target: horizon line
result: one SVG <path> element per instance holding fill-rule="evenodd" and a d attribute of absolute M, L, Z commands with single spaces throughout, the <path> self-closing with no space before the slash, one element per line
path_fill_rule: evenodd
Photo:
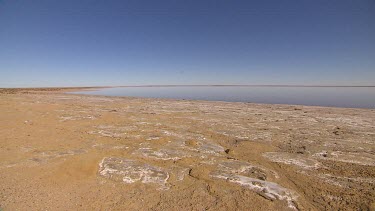
<path fill-rule="evenodd" d="M 273 87 L 375 87 L 375 85 L 302 85 L 296 84 L 292 85 L 280 84 L 194 84 L 196 85 L 190 84 L 183 85 L 175 84 L 162 85 L 154 84 L 148 84 L 144 85 L 129 85 L 107 86 L 57 86 L 35 87 L 0 87 L 0 89 L 20 89 L 25 88 L 23 89 L 40 88 L 116 88 L 137 87 L 220 87 Z"/>
<path fill-rule="evenodd" d="M 294 84 L 296 85 L 276 84 L 208 84 L 188 85 L 180 85 L 172 84 L 170 85 L 139 85 L 111 86 L 114 87 L 190 87 L 199 86 L 203 87 L 208 86 L 228 86 L 247 87 L 375 87 L 375 85 L 302 85 Z"/>

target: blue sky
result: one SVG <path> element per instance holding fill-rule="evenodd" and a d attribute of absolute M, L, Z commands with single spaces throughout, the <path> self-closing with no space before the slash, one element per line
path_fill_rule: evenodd
<path fill-rule="evenodd" d="M 298 84 L 331 85 L 375 85 L 375 0 L 276 0 L 250 1 L 192 0 L 148 1 L 136 0 L 132 1 L 56 0 L 7 0 L 0 2 L 0 87 L 57 86 L 143 85 L 148 84 Z"/>

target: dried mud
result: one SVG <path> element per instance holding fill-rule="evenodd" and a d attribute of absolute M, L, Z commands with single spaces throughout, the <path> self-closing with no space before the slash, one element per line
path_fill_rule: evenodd
<path fill-rule="evenodd" d="M 375 110 L 365 109 L 335 108 L 283 105 L 175 100 L 86 96 L 65 94 L 58 89 L 18 91 L 8 90 L 0 93 L 0 202 L 0 208 L 4 210 L 63 210 L 72 209 L 97 210 L 302 210 L 375 210 Z"/>

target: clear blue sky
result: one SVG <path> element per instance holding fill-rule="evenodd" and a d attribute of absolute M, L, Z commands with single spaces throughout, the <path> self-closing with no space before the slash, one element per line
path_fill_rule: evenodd
<path fill-rule="evenodd" d="M 305 84 L 328 85 L 375 85 L 375 0 L 268 0 L 251 1 L 191 0 L 109 1 L 79 0 L 0 0 L 0 87 L 126 85 L 159 84 Z"/>

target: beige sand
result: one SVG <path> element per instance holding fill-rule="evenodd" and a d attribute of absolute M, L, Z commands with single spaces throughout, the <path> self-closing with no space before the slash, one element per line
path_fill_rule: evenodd
<path fill-rule="evenodd" d="M 262 105 L 258 104 L 150 99 L 68 95 L 57 89 L 20 89 L 16 90 L 2 89 L 0 95 L 0 208 L 5 210 L 209 210 L 339 210 L 375 209 L 375 111 L 368 109 L 333 108 L 283 105 Z"/>

